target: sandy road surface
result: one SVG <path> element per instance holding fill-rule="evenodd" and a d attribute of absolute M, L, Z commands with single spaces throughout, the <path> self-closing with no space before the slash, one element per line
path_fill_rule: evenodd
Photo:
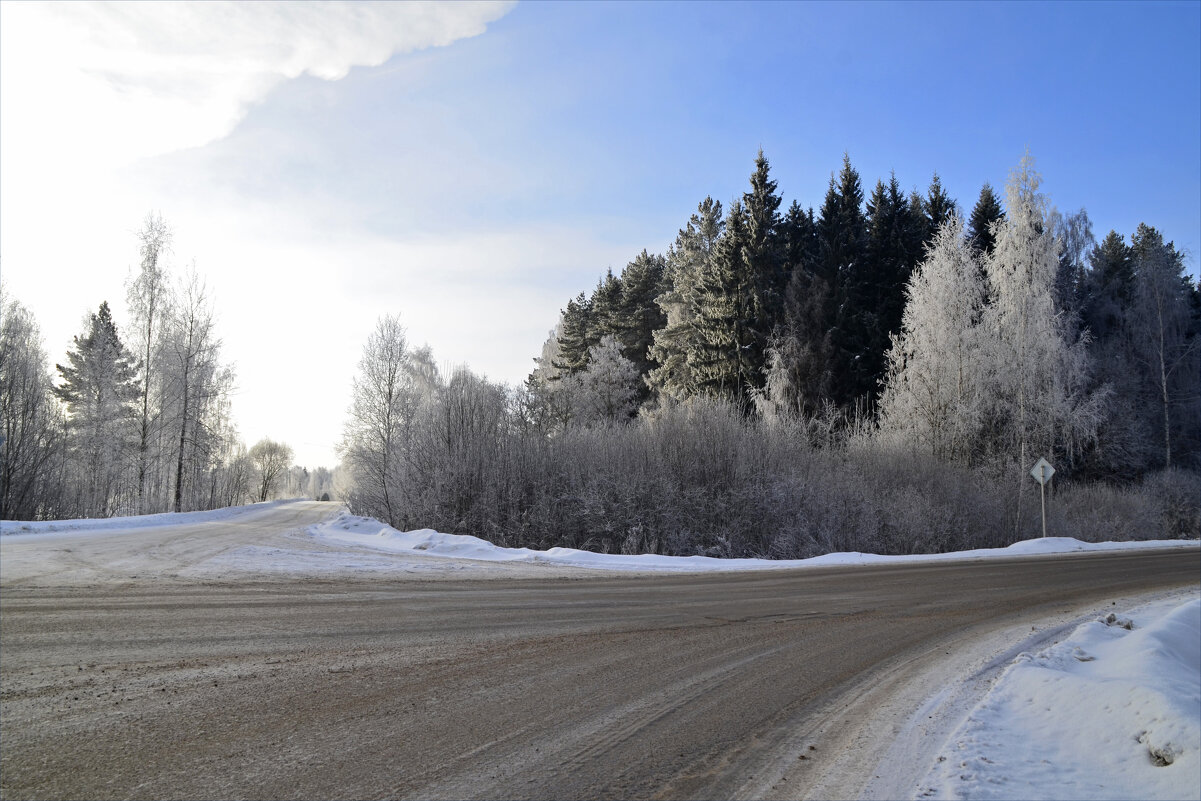
<path fill-rule="evenodd" d="M 204 565 L 248 542 L 277 543 L 295 529 L 330 513 L 328 505 L 294 504 L 210 527 L 143 530 L 115 538 L 57 537 L 40 560 L 25 542 L 0 543 L 0 793 L 5 797 L 356 797 L 615 798 L 861 796 L 872 782 L 874 762 L 896 733 L 920 737 L 909 713 L 932 690 L 929 678 L 975 668 L 972 655 L 981 641 L 1143 591 L 1197 585 L 1201 562 L 1198 549 L 980 562 L 724 574 L 614 577 L 556 568 L 493 566 L 488 581 L 343 574 L 287 578 L 210 572 Z"/>

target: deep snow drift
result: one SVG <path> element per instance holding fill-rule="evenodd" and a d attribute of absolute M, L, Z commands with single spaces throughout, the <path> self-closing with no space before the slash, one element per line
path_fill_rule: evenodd
<path fill-rule="evenodd" d="M 924 781 L 917 798 L 994 799 L 1201 799 L 1201 599 L 1194 590 L 1189 601 L 1176 598 L 1109 614 L 1077 627 L 1070 636 L 1040 651 L 1020 654 L 942 748 L 940 761 Z"/>

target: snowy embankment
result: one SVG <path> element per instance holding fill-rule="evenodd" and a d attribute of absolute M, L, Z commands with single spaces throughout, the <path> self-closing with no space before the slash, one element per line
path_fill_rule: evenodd
<path fill-rule="evenodd" d="M 1038 652 L 1020 654 L 942 748 L 940 761 L 923 782 L 918 798 L 997 799 L 1201 799 L 1201 601 L 1193 591 L 1190 601 L 1177 598 L 1106 616 L 1079 626 L 1069 637 Z"/>
<path fill-rule="evenodd" d="M 0 521 L 0 535 L 5 537 L 27 535 L 41 535 L 59 533 L 122 532 L 136 529 L 155 528 L 178 525 L 228 521 L 252 513 L 290 503 L 299 499 L 286 499 L 213 510 L 176 513 L 172 512 L 155 514 L 95 519 L 89 518 L 42 521 Z"/>
<path fill-rule="evenodd" d="M 309 533 L 323 540 L 398 553 L 492 562 L 539 563 L 602 569 L 641 571 L 693 571 L 778 569 L 808 566 L 886 564 L 971 559 L 1000 558 L 1029 555 L 1171 547 L 1196 548 L 1197 541 L 1167 540 L 1089 543 L 1069 538 L 1046 538 L 1020 542 L 1006 548 L 970 550 L 950 553 L 892 556 L 858 553 L 834 553 L 802 560 L 728 559 L 699 556 L 679 556 L 603 554 L 569 548 L 553 548 L 543 551 L 526 548 L 504 548 L 473 536 L 440 533 L 430 529 L 401 532 L 372 518 L 359 517 L 343 512 L 326 522 L 309 528 Z"/>

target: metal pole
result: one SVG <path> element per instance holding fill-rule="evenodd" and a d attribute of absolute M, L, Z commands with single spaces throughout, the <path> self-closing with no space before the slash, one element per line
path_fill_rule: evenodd
<path fill-rule="evenodd" d="M 1045 497 L 1045 481 L 1040 483 L 1040 491 L 1042 503 L 1042 535 L 1044 539 L 1046 536 L 1046 520 Z"/>

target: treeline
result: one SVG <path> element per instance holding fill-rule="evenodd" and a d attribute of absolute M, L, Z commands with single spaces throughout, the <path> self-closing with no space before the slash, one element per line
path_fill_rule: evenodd
<path fill-rule="evenodd" d="M 665 256 L 641 253 L 623 270 L 569 301 L 524 387 L 509 390 L 461 369 L 443 378 L 427 350 L 410 349 L 397 318 L 384 319 L 366 347 L 342 448 L 352 507 L 402 528 L 425 526 L 483 535 L 505 544 L 740 556 L 803 556 L 835 549 L 905 552 L 1004 544 L 1037 532 L 1037 507 L 1023 500 L 1033 484 L 1025 471 L 1041 455 L 1058 468 L 1052 518 L 1058 533 L 1083 539 L 1199 535 L 1197 459 L 1201 442 L 1201 300 L 1177 250 L 1154 229 L 1141 225 L 1128 243 L 1113 231 L 1097 246 L 1085 211 L 1064 215 L 1050 207 L 1028 157 L 1009 178 L 1003 204 L 987 183 L 966 220 L 936 178 L 925 195 L 903 193 L 895 176 L 876 185 L 867 203 L 849 158 L 831 183 L 819 212 L 783 203 L 761 152 L 747 192 L 724 209 L 710 197 L 702 201 Z"/>
<path fill-rule="evenodd" d="M 171 246 L 171 230 L 161 218 L 151 214 L 140 231 L 140 263 L 125 285 L 129 318 L 122 336 L 106 301 L 90 314 L 70 350 L 52 371 L 34 315 L 0 287 L 0 431 L 3 438 L 3 460 L 0 464 L 0 519 L 48 519 L 209 509 L 263 499 L 301 478 L 316 495 L 333 489 L 330 473 L 294 476 L 289 447 L 265 439 L 247 452 L 231 419 L 230 401 L 235 379 L 233 367 L 223 361 L 212 305 L 194 265 L 180 276 L 173 276 L 165 263 Z"/>
<path fill-rule="evenodd" d="M 639 409 L 700 396 L 728 400 L 748 414 L 800 417 L 837 416 L 847 423 L 905 430 L 937 455 L 973 463 L 1033 447 L 1077 474 L 1116 479 L 1174 465 L 1198 468 L 1201 429 L 1198 364 L 1201 297 L 1184 270 L 1183 255 L 1155 229 L 1141 224 L 1129 242 L 1112 230 L 1098 246 L 1085 210 L 1065 215 L 1048 206 L 1029 158 L 1009 178 L 1005 208 L 987 183 L 966 219 L 935 177 L 926 194 L 903 193 L 895 176 L 878 182 L 865 204 L 859 176 L 846 158 L 817 213 L 794 202 L 781 214 L 782 201 L 761 152 L 747 191 L 723 214 L 721 203 L 706 197 L 663 257 L 640 253 L 620 275 L 607 274 L 592 292 L 569 300 L 527 384 L 545 417 L 563 427 L 631 416 Z M 962 356 L 956 372 L 977 394 L 949 397 L 945 383 L 930 386 L 925 410 L 914 408 L 913 385 L 946 379 L 928 369 Z M 947 432 L 951 420 L 930 419 L 921 430 L 911 417 L 951 416 L 972 432 Z M 1061 430 L 1028 440 L 1040 416 Z M 989 399 L 993 408 L 970 408 Z M 1048 414 L 1030 413 L 1036 403 Z"/>

